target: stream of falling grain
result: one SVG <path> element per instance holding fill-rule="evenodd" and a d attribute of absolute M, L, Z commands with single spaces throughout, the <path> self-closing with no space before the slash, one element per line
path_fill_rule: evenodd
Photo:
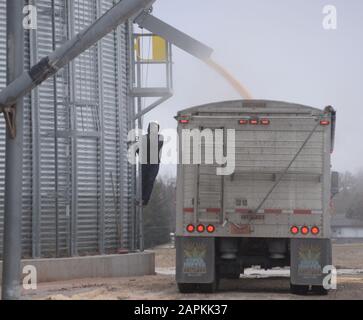
<path fill-rule="evenodd" d="M 206 60 L 205 61 L 207 65 L 208 65 L 223 77 L 243 98 L 248 99 L 253 99 L 251 94 L 248 89 L 243 86 L 232 74 L 219 64 L 213 60 L 212 59 L 208 59 Z"/>

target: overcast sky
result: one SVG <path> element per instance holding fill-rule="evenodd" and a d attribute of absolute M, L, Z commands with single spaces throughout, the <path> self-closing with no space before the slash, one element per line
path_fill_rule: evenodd
<path fill-rule="evenodd" d="M 230 70 L 252 93 L 254 98 L 279 100 L 304 104 L 320 108 L 332 105 L 338 110 L 338 118 L 336 148 L 333 158 L 333 168 L 340 171 L 348 170 L 355 172 L 363 168 L 363 115 L 362 111 L 363 90 L 363 0 L 227 0 L 157 0 L 153 14 L 210 46 L 215 50 L 214 58 Z M 174 97 L 147 116 L 146 121 L 158 120 L 163 128 L 172 128 L 176 126 L 174 118 L 178 110 L 194 105 L 211 102 L 241 98 L 219 76 L 200 61 L 175 48 L 174 53 Z M 323 9 L 327 5 L 333 5 L 337 7 L 338 20 L 337 30 L 324 30 L 322 22 L 324 18 Z M 164 172 L 171 169 L 164 168 Z"/>

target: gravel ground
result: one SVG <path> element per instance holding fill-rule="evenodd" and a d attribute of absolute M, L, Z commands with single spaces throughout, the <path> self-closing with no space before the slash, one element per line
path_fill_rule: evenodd
<path fill-rule="evenodd" d="M 358 269 L 363 269 L 363 243 L 358 243 L 356 244 L 333 244 L 333 262 L 337 269 L 347 268 Z"/>
<path fill-rule="evenodd" d="M 73 281 L 50 283 L 39 285 L 38 290 L 31 293 L 24 293 L 25 299 L 72 300 L 92 299 L 105 300 L 155 300 L 183 300 L 194 299 L 199 300 L 218 299 L 273 299 L 291 300 L 302 299 L 363 299 L 363 273 L 357 270 L 352 270 L 351 274 L 338 275 L 338 289 L 325 297 L 319 296 L 299 296 L 291 295 L 289 291 L 289 278 L 283 274 L 276 276 L 276 272 L 269 275 L 253 274 L 237 280 L 221 280 L 219 293 L 213 294 L 202 294 L 182 295 L 177 290 L 173 273 L 175 265 L 175 250 L 163 247 L 155 248 L 156 256 L 156 268 L 160 273 L 154 276 L 147 276 L 139 278 L 95 279 L 88 279 Z M 345 245 L 334 245 L 334 263 L 339 269 L 363 269 L 363 244 L 349 244 Z"/>

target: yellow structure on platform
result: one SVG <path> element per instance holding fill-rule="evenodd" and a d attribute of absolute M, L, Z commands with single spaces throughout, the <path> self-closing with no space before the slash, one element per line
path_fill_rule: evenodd
<path fill-rule="evenodd" d="M 137 58 L 142 61 L 155 62 L 162 62 L 167 60 L 167 45 L 166 40 L 161 37 L 156 35 L 152 35 L 151 38 L 152 51 L 152 55 L 151 58 L 147 57 L 144 57 L 144 53 L 142 49 L 141 41 L 141 37 L 139 37 L 135 39 L 135 50 L 137 54 Z"/>
<path fill-rule="evenodd" d="M 152 37 L 153 53 L 152 60 L 155 61 L 166 61 L 167 59 L 167 45 L 165 39 L 159 36 L 154 36 Z"/>

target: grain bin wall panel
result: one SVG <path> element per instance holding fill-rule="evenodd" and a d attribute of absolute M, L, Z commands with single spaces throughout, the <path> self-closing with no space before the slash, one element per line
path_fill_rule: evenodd
<path fill-rule="evenodd" d="M 23 128 L 23 177 L 22 200 L 22 241 L 23 239 L 22 246 L 23 256 L 27 257 L 31 257 L 32 253 L 32 211 L 32 192 L 33 194 L 32 185 L 33 174 L 32 165 L 32 155 L 33 151 L 32 138 L 32 125 L 31 98 L 29 94 L 23 98 L 24 103 L 23 112 L 24 121 Z M 29 70 L 30 66 L 30 56 L 29 51 L 30 37 L 29 32 L 25 32 L 24 38 L 25 42 L 24 65 L 25 70 Z"/>
<path fill-rule="evenodd" d="M 77 209 L 77 237 L 78 253 L 83 254 L 93 254 L 98 252 L 98 216 L 99 212 L 98 208 L 99 204 L 98 195 L 98 147 L 94 139 L 84 138 L 78 138 L 77 144 L 78 148 L 77 159 L 78 170 L 77 168 L 78 182 L 78 196 L 77 200 L 78 204 Z"/>
<path fill-rule="evenodd" d="M 122 243 L 124 247 L 129 248 L 132 246 L 133 239 L 135 236 L 132 232 L 133 228 L 132 227 L 133 220 L 132 215 L 135 204 L 133 195 L 134 193 L 133 185 L 135 184 L 132 167 L 128 161 L 126 156 L 128 151 L 128 144 L 127 140 L 128 132 L 132 129 L 130 119 L 132 115 L 131 111 L 132 103 L 129 94 L 129 89 L 130 73 L 128 61 L 129 61 L 129 29 L 127 25 L 123 25 L 118 28 L 118 48 L 118 70 L 117 74 L 118 92 L 118 107 L 119 113 L 118 117 L 119 133 L 119 150 L 118 154 L 119 172 L 120 211 L 122 239 Z"/>
<path fill-rule="evenodd" d="M 105 200 L 104 209 L 104 243 L 106 251 L 116 247 L 120 247 L 120 240 L 118 240 L 118 227 L 120 222 L 119 213 L 119 201 L 120 197 L 117 186 L 119 183 L 118 175 L 119 145 L 118 132 L 119 128 L 118 123 L 118 117 L 121 109 L 114 107 L 118 106 L 117 95 L 117 33 L 113 32 L 100 41 L 100 50 L 99 52 L 101 56 L 99 60 L 101 62 L 102 74 L 100 78 L 100 84 L 102 87 L 100 101 L 102 103 L 103 117 L 103 128 L 104 136 L 103 140 L 104 146 L 103 150 L 104 154 L 103 158 L 104 164 L 104 189 L 105 193 L 104 202 Z M 106 12 L 113 4 L 112 0 L 101 1 L 101 6 L 99 14 Z"/>
<path fill-rule="evenodd" d="M 55 200 L 55 167 L 54 124 L 54 103 L 53 78 L 50 78 L 41 85 L 38 89 L 38 101 L 35 102 L 38 104 L 39 130 L 36 134 L 39 146 L 39 181 L 40 187 L 39 194 L 40 200 L 39 225 L 38 230 L 33 232 L 39 232 L 38 242 L 36 245 L 39 249 L 41 256 L 52 256 L 55 250 L 55 239 L 56 235 L 55 218 L 55 209 L 56 205 Z M 52 23 L 51 18 L 50 3 L 46 1 L 37 1 L 38 17 L 38 24 L 36 34 L 36 50 L 34 60 L 36 61 L 50 53 L 53 49 L 52 32 Z M 34 212 L 35 216 L 38 213 Z"/>
<path fill-rule="evenodd" d="M 41 257 L 79 255 L 113 252 L 122 246 L 128 247 L 130 243 L 130 213 L 133 205 L 131 168 L 127 161 L 127 135 L 130 123 L 129 114 L 130 99 L 128 95 L 128 31 L 126 26 L 121 26 L 80 56 L 73 63 L 59 71 L 55 78 L 49 79 L 24 99 L 24 157 L 23 182 L 23 256 Z M 117 1 L 109 0 L 55 0 L 55 44 L 52 37 L 52 10 L 50 1 L 37 0 L 38 18 L 37 30 L 26 34 L 25 40 L 26 54 L 25 62 L 26 68 L 48 54 L 78 32 L 89 25 Z M 2 249 L 4 199 L 5 139 L 5 124 L 1 117 L 0 125 L 0 254 Z M 5 0 L 0 0 L 0 89 L 6 85 L 6 15 Z"/>
<path fill-rule="evenodd" d="M 102 204 L 100 200 L 102 187 L 100 186 L 101 180 L 99 163 L 100 157 L 100 114 L 102 111 L 99 102 L 98 57 L 98 50 L 97 46 L 93 46 L 75 59 L 72 77 L 75 85 L 73 106 L 75 110 L 76 120 L 73 128 L 78 134 L 71 139 L 76 140 L 77 148 L 72 150 L 75 152 L 76 166 L 77 192 L 72 192 L 73 200 L 77 202 L 72 214 L 76 214 L 75 222 L 77 226 L 74 228 L 76 240 L 77 254 L 89 254 L 99 252 L 99 237 L 103 236 L 99 231 L 100 224 L 99 215 L 104 214 L 99 210 Z M 79 0 L 72 3 L 72 7 L 74 11 L 74 33 L 77 34 L 91 24 L 97 17 L 97 9 L 95 1 L 83 1 Z M 88 134 L 93 136 L 85 138 Z"/>
<path fill-rule="evenodd" d="M 58 212 L 58 229 L 54 239 L 57 243 L 53 243 L 53 253 L 57 249 L 56 255 L 63 256 L 70 254 L 71 232 L 70 233 L 71 196 L 70 198 L 72 188 L 71 181 L 71 139 L 70 135 L 71 125 L 71 117 L 69 95 L 70 97 L 69 86 L 69 67 L 67 66 L 58 72 L 56 79 L 56 101 L 53 102 L 57 105 L 56 111 L 55 128 L 57 132 L 57 139 L 55 140 L 56 164 L 57 181 L 55 183 L 55 200 L 56 208 Z M 68 39 L 67 34 L 68 29 L 67 18 L 67 9 L 64 0 L 57 0 L 55 3 L 55 46 L 57 47 Z M 57 215 L 56 211 L 53 216 Z"/>

